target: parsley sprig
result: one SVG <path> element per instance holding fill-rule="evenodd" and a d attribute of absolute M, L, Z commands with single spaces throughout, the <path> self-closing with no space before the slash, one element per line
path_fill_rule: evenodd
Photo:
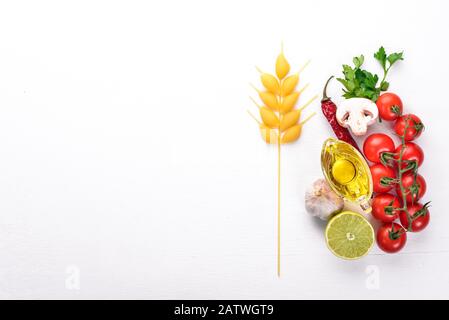
<path fill-rule="evenodd" d="M 403 59 L 403 52 L 387 54 L 383 46 L 374 54 L 374 58 L 379 62 L 383 70 L 383 77 L 378 86 L 379 76 L 361 68 L 365 59 L 363 55 L 353 58 L 354 67 L 347 65 L 343 65 L 343 72 L 344 78 L 338 78 L 337 80 L 342 83 L 344 87 L 343 92 L 344 92 L 343 96 L 347 99 L 357 97 L 367 98 L 375 102 L 382 91 L 387 91 L 389 87 L 389 82 L 386 81 L 387 74 L 393 65 L 398 61 Z"/>

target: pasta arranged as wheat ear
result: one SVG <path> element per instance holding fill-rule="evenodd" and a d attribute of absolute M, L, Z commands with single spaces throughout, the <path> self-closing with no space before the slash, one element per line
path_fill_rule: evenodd
<path fill-rule="evenodd" d="M 307 62 L 300 71 L 290 75 L 290 65 L 285 57 L 282 49 L 276 60 L 275 69 L 275 75 L 265 72 L 258 68 L 263 89 L 261 90 L 253 86 L 257 93 L 261 103 L 252 98 L 251 99 L 259 110 L 260 120 L 248 111 L 251 116 L 259 125 L 259 129 L 264 141 L 269 144 L 277 144 L 278 154 L 278 184 L 277 241 L 277 273 L 279 277 L 281 273 L 281 200 L 281 144 L 292 143 L 299 139 L 301 134 L 303 125 L 312 118 L 315 114 L 314 112 L 300 122 L 302 111 L 316 99 L 317 95 L 308 100 L 304 105 L 296 109 L 295 107 L 300 97 L 308 86 L 307 84 L 297 91 L 301 71 L 309 64 Z"/>

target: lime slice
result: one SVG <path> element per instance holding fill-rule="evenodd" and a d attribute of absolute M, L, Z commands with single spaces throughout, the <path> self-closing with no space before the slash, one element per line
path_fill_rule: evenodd
<path fill-rule="evenodd" d="M 366 255 L 374 244 L 374 231 L 370 223 L 360 214 L 348 211 L 344 211 L 331 219 L 327 225 L 325 232 L 326 243 L 329 249 L 338 257 L 351 260 L 360 258 Z"/>

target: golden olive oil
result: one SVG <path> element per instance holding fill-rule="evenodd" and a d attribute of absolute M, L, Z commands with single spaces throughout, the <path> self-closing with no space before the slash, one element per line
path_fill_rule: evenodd
<path fill-rule="evenodd" d="M 324 176 L 333 190 L 342 197 L 348 201 L 355 202 L 359 204 L 365 212 L 371 212 L 370 200 L 372 193 L 372 179 L 368 164 L 360 153 L 354 147 L 347 143 L 336 139 L 330 138 L 324 143 L 321 155 L 321 163 Z"/>

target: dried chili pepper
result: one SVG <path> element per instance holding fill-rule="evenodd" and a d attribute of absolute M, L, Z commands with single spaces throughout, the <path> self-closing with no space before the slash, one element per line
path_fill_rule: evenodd
<path fill-rule="evenodd" d="M 338 139 L 348 143 L 354 146 L 360 153 L 360 150 L 357 144 L 351 135 L 348 129 L 341 126 L 340 125 L 337 120 L 336 115 L 337 106 L 332 101 L 326 94 L 327 86 L 330 81 L 333 77 L 332 75 L 327 81 L 323 91 L 323 97 L 321 101 L 321 105 L 322 111 L 324 115 L 328 121 Z"/>

